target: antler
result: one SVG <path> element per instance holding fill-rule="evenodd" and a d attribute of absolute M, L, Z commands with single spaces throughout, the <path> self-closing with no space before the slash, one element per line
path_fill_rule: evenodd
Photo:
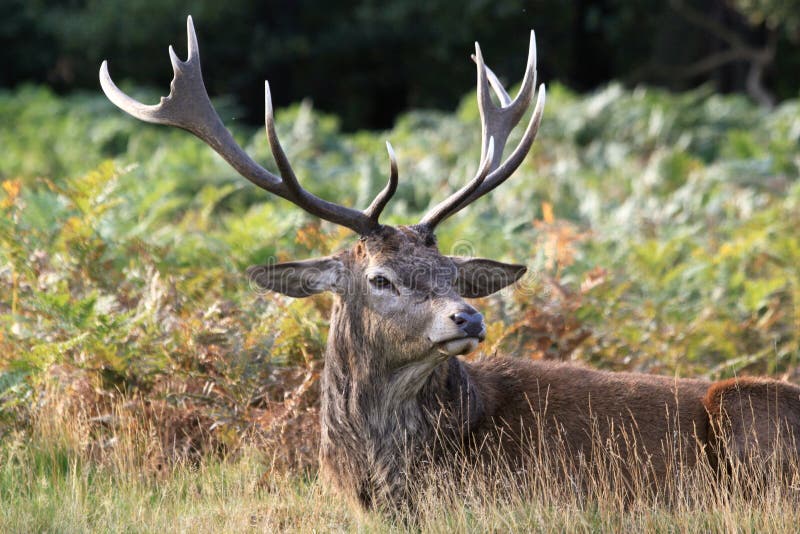
<path fill-rule="evenodd" d="M 181 62 L 170 45 L 169 52 L 174 74 L 169 95 L 162 98 L 158 105 L 145 105 L 125 94 L 113 82 L 108 72 L 107 61 L 103 61 L 100 70 L 100 83 L 105 94 L 119 108 L 142 121 L 179 127 L 188 131 L 201 139 L 218 153 L 241 175 L 256 185 L 297 205 L 309 213 L 318 217 L 353 230 L 361 235 L 366 235 L 379 228 L 378 217 L 397 188 L 397 164 L 391 145 L 387 144 L 391 165 L 390 183 L 364 212 L 325 201 L 302 188 L 280 143 L 276 132 L 269 84 L 265 82 L 265 118 L 268 141 L 281 176 L 276 176 L 252 160 L 236 142 L 225 127 L 210 101 L 202 78 L 198 45 L 191 15 L 187 19 L 188 49 L 188 59 Z"/>
<path fill-rule="evenodd" d="M 495 75 L 485 64 L 478 43 L 475 44 L 476 52 L 472 57 L 477 66 L 477 96 L 482 128 L 481 171 L 469 184 L 434 207 L 420 220 L 420 225 L 428 227 L 431 231 L 442 221 L 500 185 L 513 174 L 527 155 L 536 137 L 542 118 L 546 96 L 545 84 L 540 84 L 535 107 L 523 136 L 519 143 L 506 160 L 501 163 L 506 142 L 510 133 L 517 125 L 530 105 L 536 81 L 536 52 L 535 33 L 531 30 L 528 56 L 525 74 L 519 93 L 513 101 Z M 490 84 L 500 102 L 499 108 L 493 104 L 489 90 Z"/>

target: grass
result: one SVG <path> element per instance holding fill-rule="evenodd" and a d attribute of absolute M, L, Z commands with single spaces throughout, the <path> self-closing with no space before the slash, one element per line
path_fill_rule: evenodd
<path fill-rule="evenodd" d="M 156 437 L 159 431 L 145 417 L 119 425 L 105 434 L 100 442 L 90 441 L 99 422 L 85 414 L 73 413 L 49 409 L 43 410 L 24 432 L 7 435 L 0 450 L 0 532 L 187 532 L 300 531 L 341 529 L 351 523 L 346 510 L 332 497 L 324 493 L 316 481 L 280 474 L 268 476 L 270 463 L 264 452 L 253 448 L 242 448 L 229 458 L 214 455 L 164 462 L 175 451 L 162 449 L 163 443 Z M 126 410 L 122 405 L 112 412 L 118 416 Z"/>
<path fill-rule="evenodd" d="M 797 465 L 793 466 L 789 483 L 754 483 L 749 466 L 737 465 L 729 473 L 720 475 L 703 462 L 692 468 L 676 468 L 654 491 L 645 483 L 646 463 L 615 461 L 603 466 L 582 465 L 578 471 L 570 471 L 563 451 L 557 447 L 536 449 L 536 467 L 523 475 L 497 462 L 484 476 L 466 466 L 458 475 L 469 480 L 466 491 L 457 491 L 454 479 L 436 474 L 429 484 L 420 484 L 419 516 L 390 519 L 374 514 L 355 514 L 338 497 L 329 493 L 315 477 L 271 471 L 270 460 L 263 449 L 246 447 L 227 457 L 204 457 L 199 461 L 181 461 L 155 468 L 150 460 L 158 448 L 146 423 L 121 427 L 100 451 L 85 439 L 92 422 L 82 417 L 59 419 L 49 410 L 34 421 L 26 434 L 9 435 L 0 447 L 0 529 L 4 532 L 335 532 L 340 531 L 397 532 L 421 530 L 427 532 L 594 532 L 598 531 L 705 532 L 785 532 L 795 530 L 800 518 L 800 492 Z M 757 467 L 766 482 L 777 470 L 777 460 Z"/>
<path fill-rule="evenodd" d="M 276 478 L 268 490 L 256 486 L 263 475 L 264 463 L 245 451 L 236 461 L 209 461 L 195 467 L 176 465 L 158 479 L 152 479 L 133 470 L 126 472 L 94 466 L 65 449 L 36 449 L 24 451 L 5 451 L 0 479 L 3 508 L 0 512 L 0 528 L 5 532 L 233 532 L 255 531 L 276 532 L 292 529 L 299 532 L 341 530 L 352 523 L 345 509 L 332 497 L 323 494 L 318 484 L 287 478 Z"/>

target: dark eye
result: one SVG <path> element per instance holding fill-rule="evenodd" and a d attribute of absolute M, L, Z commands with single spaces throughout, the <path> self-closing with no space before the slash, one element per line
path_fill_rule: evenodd
<path fill-rule="evenodd" d="M 372 286 L 379 289 L 389 289 L 393 287 L 392 283 L 389 279 L 384 276 L 380 275 L 375 275 L 371 277 L 370 276 L 369 281 Z"/>

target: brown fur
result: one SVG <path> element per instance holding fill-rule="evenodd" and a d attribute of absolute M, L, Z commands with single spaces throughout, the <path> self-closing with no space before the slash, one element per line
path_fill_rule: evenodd
<path fill-rule="evenodd" d="M 708 435 L 708 419 L 701 399 L 710 384 L 705 380 L 675 379 L 661 376 L 600 371 L 565 363 L 503 358 L 491 358 L 467 365 L 484 400 L 485 414 L 481 431 L 491 433 L 493 426 L 502 425 L 512 435 L 528 432 L 537 427 L 537 418 L 544 416 L 545 428 L 557 429 L 559 438 L 566 439 L 567 451 L 591 458 L 597 435 L 615 440 L 616 449 L 629 453 L 626 449 L 635 443 L 639 457 L 650 460 L 653 473 L 658 480 L 667 474 L 665 451 L 674 450 L 669 441 L 679 434 L 686 464 L 693 465 L 697 460 L 697 443 L 705 443 Z"/>
<path fill-rule="evenodd" d="M 703 401 L 709 414 L 713 450 L 717 451 L 719 465 L 729 467 L 733 464 L 764 464 L 773 459 L 782 463 L 784 473 L 788 471 L 793 460 L 797 460 L 800 450 L 800 387 L 764 378 L 735 378 L 714 383 L 708 390 Z"/>

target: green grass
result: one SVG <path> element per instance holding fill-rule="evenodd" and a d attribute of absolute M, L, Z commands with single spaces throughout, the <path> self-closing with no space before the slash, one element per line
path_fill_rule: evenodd
<path fill-rule="evenodd" d="M 267 489 L 256 486 L 264 473 L 265 465 L 246 453 L 235 461 L 208 460 L 196 467 L 176 466 L 156 480 L 135 470 L 120 472 L 113 468 L 95 466 L 64 450 L 36 448 L 32 450 L 3 451 L 4 465 L 0 471 L 0 493 L 3 505 L 0 515 L 0 528 L 4 532 L 203 532 L 283 531 L 342 530 L 353 523 L 345 508 L 334 498 L 323 493 L 318 484 L 283 477 L 276 478 Z"/>

